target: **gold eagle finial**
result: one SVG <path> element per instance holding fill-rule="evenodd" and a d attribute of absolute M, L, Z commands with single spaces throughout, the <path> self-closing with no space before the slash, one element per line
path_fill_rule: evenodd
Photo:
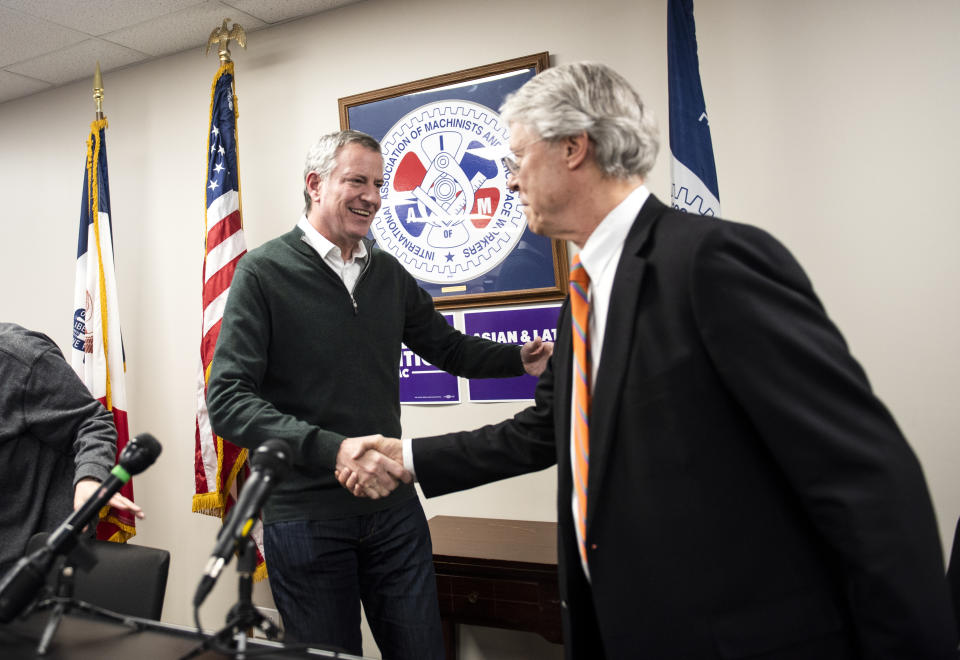
<path fill-rule="evenodd" d="M 219 57 L 221 61 L 225 63 L 231 61 L 231 55 L 228 47 L 230 40 L 235 40 L 241 47 L 246 48 L 246 34 L 243 28 L 238 24 L 234 23 L 232 28 L 228 29 L 229 18 L 225 18 L 221 26 L 212 31 L 208 39 L 206 47 L 206 53 L 208 55 L 211 45 L 218 45 L 219 49 Z"/>

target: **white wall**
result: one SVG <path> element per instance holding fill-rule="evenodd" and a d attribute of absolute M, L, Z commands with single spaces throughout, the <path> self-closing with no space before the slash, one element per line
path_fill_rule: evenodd
<path fill-rule="evenodd" d="M 960 508 L 960 451 L 955 440 L 960 418 L 953 387 L 960 365 L 955 339 L 960 335 L 956 287 L 960 277 L 960 211 L 955 199 L 960 144 L 954 124 L 960 101 L 960 6 L 955 1 L 833 0 L 699 0 L 696 6 L 702 77 L 712 127 L 724 216 L 765 227 L 785 242 L 804 264 L 826 306 L 920 457 L 933 495 L 944 543 L 949 543 Z M 632 81 L 661 120 L 664 148 L 648 185 L 662 199 L 669 197 L 665 1 L 649 0 L 441 2 L 437 0 L 372 0 L 250 35 L 248 52 L 235 47 L 240 115 L 240 161 L 245 229 L 250 248 L 292 227 L 300 211 L 302 159 L 311 140 L 338 127 L 338 97 L 546 50 L 555 64 L 589 58 L 612 64 Z M 136 499 L 149 512 L 134 542 L 169 548 L 174 555 L 163 620 L 191 624 L 190 597 L 220 523 L 189 511 L 193 486 L 194 398 L 200 322 L 204 156 L 211 80 L 218 64 L 199 49 L 105 75 L 110 175 L 132 431 L 152 431 L 165 446 L 153 469 L 136 479 Z M 45 331 L 67 348 L 85 134 L 94 110 L 86 81 L 0 105 L 0 275 L 5 283 L 1 318 Z M 549 471 L 425 502 L 428 513 L 554 520 L 555 473 Z M 404 433 L 419 434 L 471 427 L 505 418 L 519 405 L 463 405 L 445 408 L 404 408 Z M 557 658 L 558 649 L 534 636 L 470 627 L 463 634 L 464 658 Z M 201 612 L 205 627 L 219 626 L 235 597 L 233 574 L 227 572 Z M 255 600 L 270 604 L 269 592 L 259 585 Z"/>

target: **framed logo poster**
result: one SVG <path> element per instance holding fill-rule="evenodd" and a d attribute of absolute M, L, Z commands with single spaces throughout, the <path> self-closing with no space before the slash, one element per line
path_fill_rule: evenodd
<path fill-rule="evenodd" d="M 530 231 L 517 195 L 507 188 L 507 171 L 501 160 L 508 152 L 509 130 L 497 111 L 507 96 L 549 65 L 549 55 L 545 52 L 339 99 L 341 128 L 360 130 L 380 140 L 384 163 L 384 183 L 381 189 L 381 208 L 371 226 L 371 236 L 379 247 L 393 254 L 432 296 L 437 307 L 446 308 L 560 300 L 566 295 L 568 265 L 565 241 L 553 241 Z"/>

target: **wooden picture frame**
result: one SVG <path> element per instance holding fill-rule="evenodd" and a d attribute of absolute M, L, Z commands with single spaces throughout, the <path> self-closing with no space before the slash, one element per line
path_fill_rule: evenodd
<path fill-rule="evenodd" d="M 392 253 L 433 297 L 437 308 L 448 308 L 541 302 L 563 299 L 567 293 L 568 261 L 566 243 L 531 233 L 516 195 L 506 187 L 507 174 L 500 158 L 507 153 L 508 129 L 497 112 L 504 98 L 549 65 L 549 54 L 544 52 L 341 98 L 339 102 L 340 126 L 365 132 L 380 140 L 384 157 L 384 184 L 381 190 L 382 207 L 371 227 L 371 235 L 380 247 Z"/>

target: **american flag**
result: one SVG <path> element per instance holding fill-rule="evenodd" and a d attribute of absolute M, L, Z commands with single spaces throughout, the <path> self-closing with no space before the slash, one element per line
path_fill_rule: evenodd
<path fill-rule="evenodd" d="M 213 80 L 208 140 L 206 182 L 205 242 L 202 297 L 203 314 L 197 387 L 195 466 L 196 489 L 192 507 L 193 511 L 225 518 L 236 501 L 240 481 L 248 477 L 247 451 L 214 434 L 210 424 L 206 402 L 206 394 L 210 371 L 227 297 L 237 263 L 246 251 L 243 231 L 238 170 L 236 121 L 238 114 L 234 89 L 233 62 L 223 63 Z M 251 533 L 257 546 L 258 555 L 257 580 L 267 573 L 262 557 L 262 527 L 259 522 Z"/>
<path fill-rule="evenodd" d="M 71 358 L 72 367 L 93 394 L 113 415 L 118 436 L 117 455 L 121 452 L 129 440 L 125 383 L 125 364 L 120 325 L 110 206 L 105 132 L 107 121 L 102 118 L 93 121 L 88 139 L 79 227 L 73 312 Z M 97 536 L 101 539 L 123 542 L 136 534 L 135 517 L 131 513 L 110 508 L 106 513 L 101 512 L 101 520 L 97 527 Z M 133 484 L 131 479 L 119 491 L 133 501 Z"/>

